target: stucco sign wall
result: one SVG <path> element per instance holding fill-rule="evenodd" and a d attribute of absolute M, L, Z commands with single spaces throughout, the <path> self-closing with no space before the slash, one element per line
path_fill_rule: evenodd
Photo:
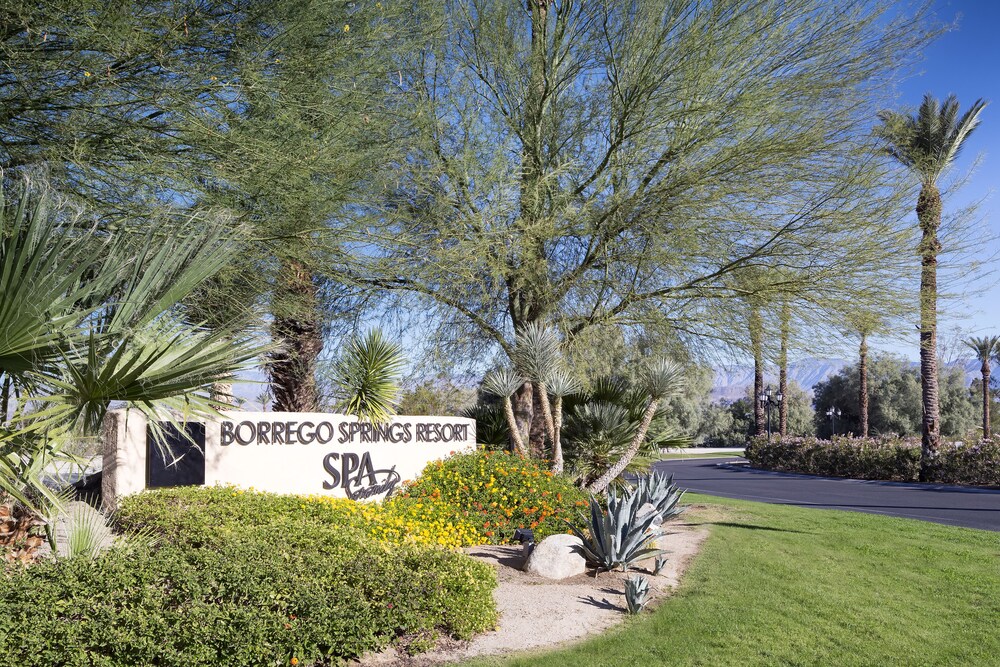
<path fill-rule="evenodd" d="M 451 417 L 397 417 L 387 424 L 373 425 L 345 415 L 313 413 L 227 412 L 223 420 L 185 425 L 194 446 L 178 433 L 170 439 L 170 453 L 165 457 L 152 441 L 145 417 L 134 411 L 119 410 L 110 412 L 105 427 L 105 445 L 103 491 L 106 501 L 113 505 L 119 497 L 151 487 L 196 484 L 228 484 L 278 493 L 325 494 L 362 500 L 383 497 L 405 480 L 415 478 L 428 462 L 475 448 L 475 421 L 470 419 Z"/>

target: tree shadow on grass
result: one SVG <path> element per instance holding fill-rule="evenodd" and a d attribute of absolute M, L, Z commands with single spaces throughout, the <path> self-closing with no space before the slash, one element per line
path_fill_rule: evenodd
<path fill-rule="evenodd" d="M 698 526 L 720 526 L 753 530 L 796 533 L 804 534 L 808 534 L 811 532 L 792 529 L 782 528 L 746 523 L 719 521 L 707 521 L 709 522 L 691 523 L 687 525 Z"/>

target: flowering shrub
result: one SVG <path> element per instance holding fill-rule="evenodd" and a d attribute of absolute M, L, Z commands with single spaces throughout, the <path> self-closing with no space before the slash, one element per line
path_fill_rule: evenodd
<path fill-rule="evenodd" d="M 453 516 L 472 525 L 478 534 L 478 543 L 510 543 L 517 528 L 531 528 L 538 539 L 554 533 L 566 532 L 567 528 L 562 519 L 577 520 L 586 509 L 588 496 L 566 477 L 553 474 L 544 467 L 544 462 L 518 457 L 508 452 L 479 451 L 472 453 L 455 455 L 445 460 L 429 463 L 417 480 L 407 485 L 397 502 L 416 502 L 446 507 Z"/>
<path fill-rule="evenodd" d="M 329 528 L 350 527 L 370 537 L 389 544 L 412 544 L 453 548 L 476 543 L 477 534 L 474 528 L 450 509 L 437 504 L 394 499 L 384 503 L 361 503 L 346 499 L 319 495 L 309 496 L 282 495 L 220 486 L 164 489 L 127 497 L 122 502 L 118 520 L 128 529 L 150 528 L 174 541 L 200 546 L 243 525 L 252 524 L 278 524 L 307 521 Z"/>
<path fill-rule="evenodd" d="M 920 439 L 883 436 L 865 439 L 841 437 L 825 440 L 812 437 L 775 438 L 769 443 L 766 438 L 753 438 L 746 449 L 745 455 L 752 465 L 765 469 L 872 480 L 915 481 L 919 479 L 920 461 Z M 992 486 L 1000 486 L 1000 437 L 991 440 L 972 443 L 943 443 L 931 469 L 931 481 L 938 483 Z"/>

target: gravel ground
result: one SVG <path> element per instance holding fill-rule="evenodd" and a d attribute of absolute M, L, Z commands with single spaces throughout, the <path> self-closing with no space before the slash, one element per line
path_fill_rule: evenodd
<path fill-rule="evenodd" d="M 457 661 L 477 656 L 502 654 L 532 649 L 556 647 L 608 629 L 625 618 L 624 581 L 627 575 L 619 573 L 586 574 L 558 581 L 553 581 L 525 573 L 520 568 L 523 562 L 520 546 L 484 546 L 467 549 L 468 554 L 493 564 L 497 570 L 499 583 L 494 595 L 500 615 L 498 630 L 477 636 L 469 642 L 445 640 L 433 651 L 410 657 L 393 648 L 381 653 L 366 656 L 353 664 L 366 667 L 402 666 L 421 667 Z M 668 563 L 659 576 L 649 578 L 655 599 L 669 595 L 708 534 L 705 528 L 678 523 L 671 525 L 660 546 L 668 551 Z M 653 564 L 649 561 L 638 565 L 640 573 L 648 574 Z"/>

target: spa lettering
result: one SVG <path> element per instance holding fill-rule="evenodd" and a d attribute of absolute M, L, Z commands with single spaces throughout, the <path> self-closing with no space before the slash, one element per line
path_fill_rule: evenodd
<path fill-rule="evenodd" d="M 445 443 L 467 440 L 468 424 L 414 423 L 373 424 L 346 420 L 337 424 L 327 421 L 314 422 L 310 421 L 222 421 L 221 426 L 221 446 L 236 444 L 245 446 L 252 445 L 309 445 L 315 443 L 322 445 L 334 442 L 338 444 L 355 443 Z"/>
<path fill-rule="evenodd" d="M 362 454 L 348 453 L 329 453 L 324 457 L 323 466 L 330 479 L 323 482 L 323 488 L 329 491 L 338 487 L 343 488 L 347 496 L 355 501 L 391 493 L 401 479 L 394 466 L 389 469 L 374 469 L 370 454 L 366 452 Z"/>

